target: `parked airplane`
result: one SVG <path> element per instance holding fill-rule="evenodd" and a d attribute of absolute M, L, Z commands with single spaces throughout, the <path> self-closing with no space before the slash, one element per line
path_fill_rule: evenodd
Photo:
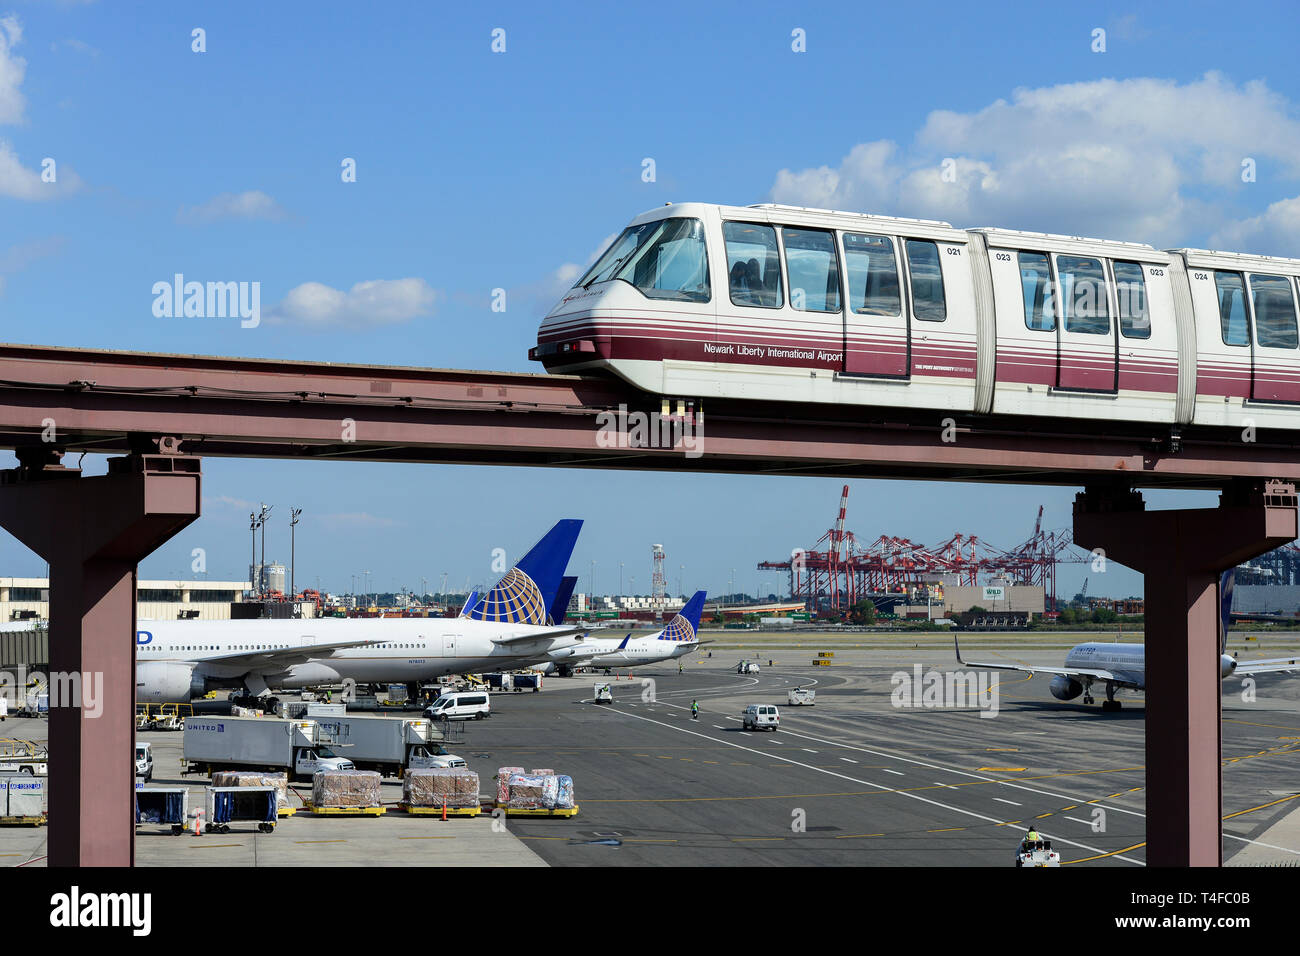
<path fill-rule="evenodd" d="M 588 638 L 567 662 L 544 662 L 533 668 L 546 673 L 560 673 L 563 677 L 575 666 L 606 667 L 623 667 L 657 663 L 682 657 L 697 649 L 700 645 L 697 632 L 707 592 L 701 590 L 696 592 L 675 617 L 661 630 L 655 634 L 633 639 L 631 633 L 623 638 Z"/>
<path fill-rule="evenodd" d="M 1102 710 L 1119 710 L 1122 705 L 1114 696 L 1116 689 L 1123 688 L 1145 691 L 1144 644 L 1089 642 L 1077 645 L 1068 652 L 1062 668 L 968 661 L 962 659 L 956 635 L 953 635 L 957 658 L 962 666 L 1055 675 L 1049 684 L 1050 693 L 1059 700 L 1068 701 L 1083 695 L 1083 704 L 1095 703 L 1090 691 L 1094 683 L 1105 684 L 1106 700 L 1102 702 Z M 1286 672 L 1300 670 L 1300 657 L 1242 662 L 1222 652 L 1220 658 L 1220 679 L 1235 675 L 1243 677 L 1270 672 Z"/>
<path fill-rule="evenodd" d="M 583 522 L 567 518 L 557 523 L 482 599 L 472 598 L 458 618 L 354 619 L 331 618 L 241 621 L 146 621 L 137 631 L 136 698 L 141 703 L 189 701 L 217 688 L 243 688 L 254 695 L 266 694 L 271 687 L 293 689 L 352 680 L 361 683 L 417 683 L 448 674 L 524 666 L 521 662 L 570 658 L 590 627 L 554 625 L 550 612 L 564 583 L 563 575 Z"/>

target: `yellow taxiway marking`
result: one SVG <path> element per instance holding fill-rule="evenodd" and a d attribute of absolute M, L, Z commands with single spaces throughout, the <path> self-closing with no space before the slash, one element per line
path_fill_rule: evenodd
<path fill-rule="evenodd" d="M 976 770 L 982 772 L 1023 772 L 1028 769 L 1024 767 L 981 767 Z"/>
<path fill-rule="evenodd" d="M 1253 812 L 1291 800 L 1297 799 L 1300 794 L 1294 794 L 1266 804 L 1225 815 L 1222 819 L 1225 820 L 1244 814 Z"/>
<path fill-rule="evenodd" d="M 702 761 L 702 763 L 709 764 L 715 764 L 715 765 L 720 763 L 719 761 L 705 760 L 706 761 Z"/>
<path fill-rule="evenodd" d="M 989 747 L 984 749 L 987 752 L 1018 752 L 1020 748 L 1014 747 Z"/>
<path fill-rule="evenodd" d="M 952 828 L 930 829 L 926 831 L 930 833 L 953 832 L 963 831 L 968 828 L 962 827 Z"/>
<path fill-rule="evenodd" d="M 1063 860 L 1061 865 L 1091 861 L 1129 852 L 1139 848 L 1143 847 L 1147 844 L 1143 842 L 1123 849 L 1075 860 Z"/>
<path fill-rule="evenodd" d="M 27 854 L 19 853 L 5 853 L 0 855 L 0 857 L 11 857 L 24 856 Z"/>
<path fill-rule="evenodd" d="M 1238 718 L 1234 718 L 1224 717 L 1223 720 L 1250 726 L 1263 727 L 1277 729 L 1283 729 L 1295 731 L 1300 729 L 1292 726 L 1279 725 L 1245 721 Z"/>
<path fill-rule="evenodd" d="M 869 834 L 862 834 L 844 835 L 836 836 L 835 839 L 849 839 L 864 838 L 881 836 L 885 835 L 882 833 L 873 833 Z"/>

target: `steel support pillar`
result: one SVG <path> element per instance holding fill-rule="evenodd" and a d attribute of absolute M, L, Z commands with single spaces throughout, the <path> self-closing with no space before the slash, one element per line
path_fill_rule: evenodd
<path fill-rule="evenodd" d="M 134 752 L 136 587 L 138 562 L 199 516 L 200 462 L 197 458 L 172 454 L 138 454 L 110 459 L 108 475 L 82 478 L 79 470 L 58 464 L 59 453 L 46 449 L 19 449 L 20 468 L 0 472 L 0 525 L 50 564 L 49 844 L 48 863 L 55 866 L 128 866 L 134 863 Z"/>
<path fill-rule="evenodd" d="M 1294 485 L 1272 482 L 1232 486 L 1221 494 L 1219 508 L 1147 511 L 1140 493 L 1126 489 L 1089 488 L 1075 498 L 1074 539 L 1076 543 L 1144 574 L 1145 579 L 1146 807 L 1147 863 L 1156 866 L 1221 866 L 1221 687 L 1218 586 L 1222 571 L 1297 538 L 1296 494 Z"/>

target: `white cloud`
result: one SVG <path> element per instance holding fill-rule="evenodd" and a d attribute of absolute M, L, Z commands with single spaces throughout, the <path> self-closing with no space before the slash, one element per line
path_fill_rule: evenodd
<path fill-rule="evenodd" d="M 358 328 L 397 324 L 433 314 L 438 293 L 421 278 L 361 281 L 345 292 L 317 282 L 308 282 L 291 289 L 283 301 L 269 311 L 267 319 L 271 324 L 294 324 L 315 329 Z"/>
<path fill-rule="evenodd" d="M 95 58 L 100 55 L 100 50 L 82 40 L 73 37 L 69 37 L 59 41 L 55 41 L 50 44 L 51 52 L 57 52 L 61 48 L 70 49 L 76 52 Z"/>
<path fill-rule="evenodd" d="M 206 506 L 218 505 L 230 507 L 243 510 L 257 511 L 257 506 L 252 502 L 226 495 L 214 496 L 204 496 L 202 503 Z"/>
<path fill-rule="evenodd" d="M 41 171 L 28 169 L 23 166 L 9 142 L 0 139 L 0 197 L 37 201 L 63 197 L 81 188 L 82 182 L 71 168 L 57 162 L 54 168 L 57 174 L 54 182 L 43 181 Z M 22 27 L 15 16 L 0 17 L 0 124 L 19 124 L 24 122 L 25 100 L 20 88 L 25 75 L 26 60 L 15 55 L 13 50 L 22 40 Z"/>
<path fill-rule="evenodd" d="M 510 290 L 511 301 L 524 303 L 527 308 L 542 313 L 548 312 L 574 284 L 577 280 L 595 261 L 598 256 L 614 241 L 618 234 L 614 233 L 609 235 L 590 252 L 583 263 L 565 262 L 538 281 Z"/>
<path fill-rule="evenodd" d="M 1300 258 L 1300 196 L 1274 202 L 1260 215 L 1229 223 L 1210 236 L 1209 244 L 1211 248 L 1240 252 L 1277 255 Z"/>
<path fill-rule="evenodd" d="M 1245 157 L 1268 161 L 1276 177 L 1300 179 L 1300 121 L 1292 104 L 1259 81 L 1238 86 L 1214 72 L 1187 84 L 1153 78 L 1109 79 L 1015 91 L 1011 97 L 969 113 L 941 110 L 930 113 L 908 148 L 886 140 L 855 145 L 838 165 L 778 172 L 771 192 L 775 201 L 947 220 L 963 226 L 987 225 L 1152 242 L 1157 245 L 1186 244 L 1189 235 L 1206 235 L 1228 219 L 1242 188 L 1241 163 Z M 944 160 L 951 160 L 952 181 L 944 181 Z"/>
<path fill-rule="evenodd" d="M 270 196 L 260 190 L 251 190 L 240 193 L 223 193 L 197 206 L 182 207 L 177 214 L 178 222 L 193 224 L 204 224 L 224 220 L 257 220 L 282 221 L 288 218 L 288 212 Z"/>
<path fill-rule="evenodd" d="M 22 28 L 16 17 L 10 15 L 0 18 L 0 123 L 13 124 L 22 122 L 25 100 L 20 89 L 25 74 L 26 60 L 13 54 L 13 50 L 22 40 Z"/>
<path fill-rule="evenodd" d="M 398 527 L 399 523 L 395 520 L 362 512 L 336 513 L 322 515 L 319 520 L 324 526 L 333 530 L 366 529 Z"/>
<path fill-rule="evenodd" d="M 38 201 L 62 198 L 82 188 L 84 182 L 69 166 L 55 162 L 56 180 L 52 182 L 43 181 L 40 171 L 28 169 L 22 165 L 21 161 L 8 142 L 0 139 L 0 196 L 23 200 Z"/>

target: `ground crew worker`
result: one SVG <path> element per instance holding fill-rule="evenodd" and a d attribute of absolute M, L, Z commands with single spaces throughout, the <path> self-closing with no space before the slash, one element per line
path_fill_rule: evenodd
<path fill-rule="evenodd" d="M 1025 837 L 1025 841 L 1031 843 L 1035 842 L 1041 839 L 1040 835 L 1036 830 L 1036 828 L 1031 827 Z"/>
<path fill-rule="evenodd" d="M 699 709 L 697 700 L 693 699 L 691 706 L 692 720 L 698 720 Z"/>
<path fill-rule="evenodd" d="M 679 671 L 679 675 L 680 674 L 684 673 L 684 668 L 682 663 L 679 659 L 678 667 Z"/>

